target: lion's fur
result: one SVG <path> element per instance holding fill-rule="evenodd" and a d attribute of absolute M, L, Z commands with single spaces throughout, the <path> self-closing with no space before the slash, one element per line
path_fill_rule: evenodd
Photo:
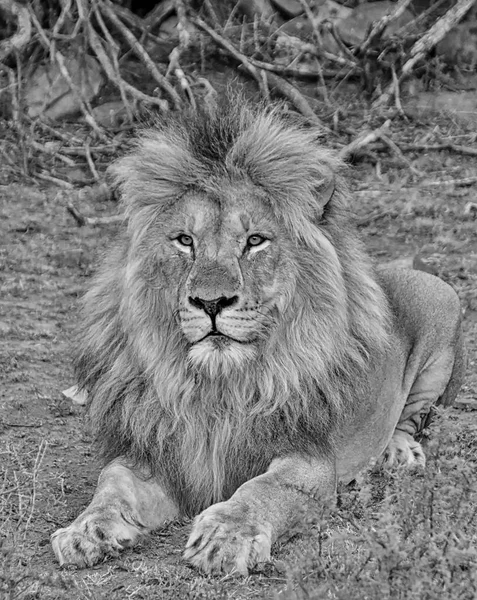
<path fill-rule="evenodd" d="M 127 220 L 127 229 L 86 295 L 77 369 L 79 383 L 91 396 L 90 414 L 105 458 L 124 455 L 134 462 L 148 465 L 165 484 L 185 513 L 195 513 L 213 502 L 229 497 L 239 484 L 266 470 L 273 458 L 294 453 L 333 453 L 334 432 L 343 414 L 350 414 L 357 397 L 361 397 L 372 360 L 386 348 L 388 312 L 386 301 L 345 212 L 346 192 L 338 174 L 340 163 L 319 147 L 316 130 L 282 117 L 279 110 L 252 107 L 241 100 L 211 112 L 184 117 L 172 117 L 142 134 L 133 153 L 120 161 L 115 170 Z M 190 189 L 218 195 L 223 181 L 245 181 L 261 190 L 275 217 L 285 226 L 295 244 L 287 250 L 294 254 L 294 293 L 283 301 L 283 311 L 270 335 L 260 341 L 260 355 L 243 369 L 226 369 L 213 375 L 193 368 L 187 360 L 188 345 L 176 320 L 179 274 L 171 273 L 169 265 L 156 254 L 153 225 L 173 208 L 175 200 Z M 323 208 L 320 196 L 333 175 L 335 190 L 330 201 Z"/>

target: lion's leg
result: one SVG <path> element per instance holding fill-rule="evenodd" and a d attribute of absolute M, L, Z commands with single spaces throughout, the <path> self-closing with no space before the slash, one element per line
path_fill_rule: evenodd
<path fill-rule="evenodd" d="M 425 466 L 426 458 L 421 445 L 416 438 L 429 423 L 431 419 L 433 407 L 439 404 L 449 405 L 453 402 L 462 382 L 465 364 L 463 346 L 460 339 L 455 348 L 449 349 L 430 361 L 421 371 L 413 384 L 396 428 L 383 456 L 385 465 L 404 464 L 411 466 Z"/>
<path fill-rule="evenodd" d="M 324 460 L 308 459 L 300 455 L 274 460 L 266 473 L 243 484 L 228 501 L 215 504 L 204 511 L 195 519 L 190 537 L 187 544 L 184 556 L 193 564 L 206 572 L 231 571 L 247 574 L 249 568 L 256 564 L 270 559 L 270 551 L 272 543 L 289 532 L 293 525 L 302 518 L 310 503 L 318 501 L 327 502 L 333 497 L 336 485 L 335 469 L 333 464 Z"/>
<path fill-rule="evenodd" d="M 175 505 L 166 495 L 162 487 L 155 479 L 148 477 L 137 468 L 130 468 L 118 458 L 104 468 L 100 475 L 96 492 L 90 505 L 72 524 L 65 528 L 57 530 L 51 537 L 53 549 L 60 564 L 71 563 L 83 567 L 93 565 L 108 555 L 115 555 L 124 548 L 135 544 L 139 537 L 163 525 L 177 516 L 178 511 Z"/>

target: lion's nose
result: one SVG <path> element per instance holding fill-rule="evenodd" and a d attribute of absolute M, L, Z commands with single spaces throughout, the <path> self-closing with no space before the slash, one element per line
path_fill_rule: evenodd
<path fill-rule="evenodd" d="M 225 308 L 236 304 L 239 296 L 235 295 L 231 297 L 222 296 L 218 298 L 211 300 L 207 300 L 197 297 L 189 297 L 188 299 L 191 305 L 195 306 L 195 307 L 205 311 L 210 317 L 214 318 Z"/>

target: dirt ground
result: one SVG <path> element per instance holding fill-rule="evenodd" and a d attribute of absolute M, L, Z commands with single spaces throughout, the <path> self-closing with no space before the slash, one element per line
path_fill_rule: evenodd
<path fill-rule="evenodd" d="M 83 419 L 83 409 L 63 397 L 61 391 L 74 383 L 70 360 L 74 328 L 77 320 L 77 301 L 87 287 L 96 258 L 114 234 L 114 226 L 98 228 L 78 228 L 65 209 L 64 202 L 55 189 L 32 188 L 18 183 L 0 187 L 0 477 L 0 556 L 3 567 L 0 583 L 6 598 L 239 598 L 272 597 L 286 587 L 286 579 L 278 568 L 253 574 L 249 578 L 231 583 L 219 578 L 203 577 L 180 559 L 188 531 L 188 523 L 179 523 L 153 536 L 139 547 L 87 571 L 59 570 L 49 544 L 49 534 L 73 520 L 91 498 L 99 470 Z M 378 180 L 375 167 L 365 162 L 352 168 L 351 187 L 357 191 L 354 208 L 368 249 L 380 261 L 420 259 L 434 272 L 449 282 L 459 293 L 465 313 L 464 325 L 469 357 L 468 376 L 452 415 L 465 427 L 475 427 L 477 403 L 477 214 L 463 211 L 468 202 L 477 202 L 477 186 L 416 186 L 406 166 L 385 168 Z M 414 168 L 425 174 L 427 181 L 476 176 L 475 158 L 442 152 L 407 155 Z M 115 214 L 115 204 L 93 204 L 83 208 L 88 215 Z"/>

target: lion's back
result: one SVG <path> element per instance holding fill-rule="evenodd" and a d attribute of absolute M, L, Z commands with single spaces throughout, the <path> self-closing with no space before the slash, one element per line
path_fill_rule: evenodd
<path fill-rule="evenodd" d="M 377 271 L 379 280 L 389 300 L 393 318 L 393 322 L 397 335 L 410 346 L 417 344 L 426 345 L 431 349 L 441 345 L 446 345 L 457 336 L 460 327 L 461 317 L 461 309 L 459 299 L 453 288 L 441 279 L 431 274 L 413 269 L 383 267 Z"/>

